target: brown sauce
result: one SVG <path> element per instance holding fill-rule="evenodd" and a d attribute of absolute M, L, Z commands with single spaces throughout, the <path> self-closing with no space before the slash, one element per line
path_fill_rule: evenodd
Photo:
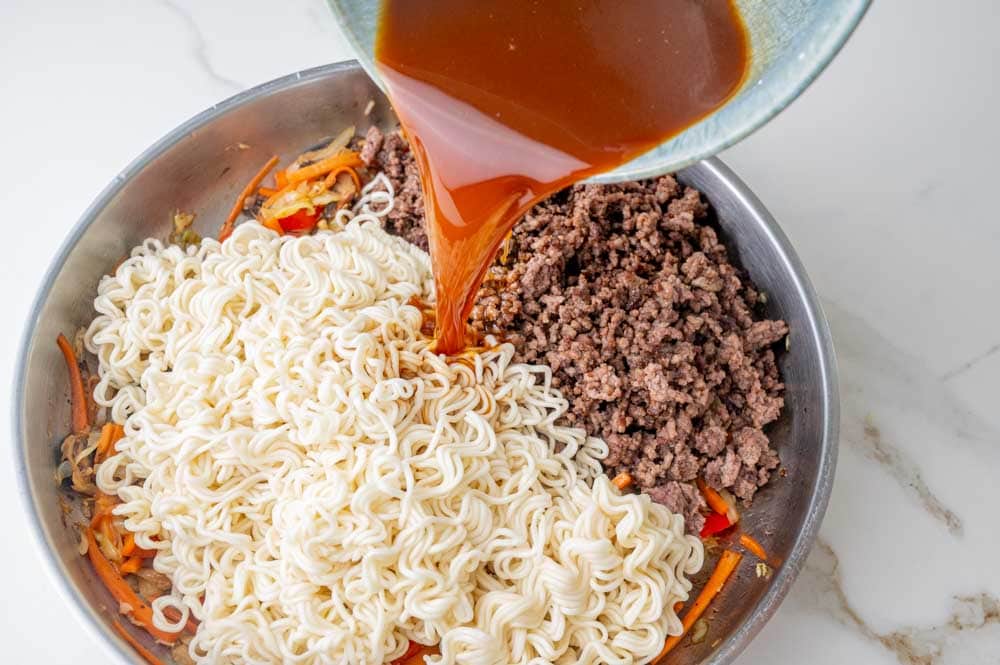
<path fill-rule="evenodd" d="M 392 102 L 419 164 L 424 192 L 430 251 L 436 286 L 436 350 L 455 354 L 468 344 L 466 324 L 480 283 L 507 233 L 532 205 L 571 183 L 618 166 L 676 134 L 721 106 L 739 88 L 750 58 L 746 32 L 731 0 L 546 0 L 515 2 L 508 0 L 383 0 L 375 57 Z"/>

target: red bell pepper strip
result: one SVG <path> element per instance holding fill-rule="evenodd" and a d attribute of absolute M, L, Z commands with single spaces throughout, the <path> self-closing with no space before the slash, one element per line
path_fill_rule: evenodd
<path fill-rule="evenodd" d="M 391 662 L 391 665 L 402 665 L 413 656 L 420 652 L 422 645 L 416 642 L 410 641 L 406 650 L 403 655 Z"/>
<path fill-rule="evenodd" d="M 316 225 L 321 214 L 321 210 L 318 208 L 311 213 L 306 209 L 301 209 L 290 215 L 277 220 L 284 234 L 301 235 L 311 232 Z"/>
<path fill-rule="evenodd" d="M 723 514 L 712 512 L 707 517 L 704 525 L 700 533 L 701 538 L 706 538 L 722 532 L 731 527 L 732 525 L 727 516 Z"/>

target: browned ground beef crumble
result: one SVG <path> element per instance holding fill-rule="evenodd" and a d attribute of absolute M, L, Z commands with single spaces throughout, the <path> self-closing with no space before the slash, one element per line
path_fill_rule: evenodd
<path fill-rule="evenodd" d="M 690 533 L 702 529 L 704 502 L 693 481 L 700 475 L 715 489 L 727 489 L 748 503 L 780 462 L 763 428 L 777 418 L 783 406 L 783 389 L 772 346 L 789 332 L 784 321 L 754 319 L 754 310 L 762 299 L 745 274 L 732 264 L 709 221 L 709 209 L 699 192 L 667 177 L 614 185 L 576 185 L 537 205 L 514 230 L 506 263 L 494 266 L 480 291 L 471 324 L 479 330 L 515 344 L 517 361 L 550 365 L 555 383 L 570 403 L 566 421 L 606 440 L 611 451 L 604 463 L 609 475 L 626 470 L 654 500 L 685 516 Z M 426 250 L 421 187 L 415 163 L 404 139 L 397 133 L 384 136 L 375 128 L 367 135 L 361 158 L 373 169 L 382 170 L 394 184 L 396 203 L 386 222 L 387 229 Z"/>

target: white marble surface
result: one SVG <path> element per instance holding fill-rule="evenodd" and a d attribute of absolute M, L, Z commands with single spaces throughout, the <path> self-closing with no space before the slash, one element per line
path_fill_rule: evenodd
<path fill-rule="evenodd" d="M 975 665 L 1000 662 L 1000 522 L 995 515 L 1000 496 L 1000 411 L 996 378 L 1000 368 L 1000 226 L 996 158 L 1000 150 L 1000 42 L 995 35 L 1000 6 L 992 0 L 879 0 L 838 60 L 801 99 L 769 126 L 723 156 L 770 207 L 792 239 L 824 300 L 836 339 L 842 377 L 843 437 L 836 486 L 819 545 L 783 607 L 738 662 L 743 665 L 872 663 L 878 665 Z M 0 291 L 7 306 L 6 325 L 0 328 L 0 376 L 11 377 L 16 343 L 38 281 L 61 240 L 96 193 L 141 150 L 189 116 L 236 91 L 298 69 L 350 57 L 322 0 L 254 1 L 141 0 L 92 2 L 4 0 L 0 4 L 0 182 L 5 240 L 0 251 Z M 0 554 L 0 591 L 8 611 L 0 629 L 5 663 L 104 663 L 107 658 L 58 601 L 28 538 L 8 463 L 0 466 L 0 508 L 6 535 Z M 10 379 L 0 381 L 0 402 L 9 403 Z"/>

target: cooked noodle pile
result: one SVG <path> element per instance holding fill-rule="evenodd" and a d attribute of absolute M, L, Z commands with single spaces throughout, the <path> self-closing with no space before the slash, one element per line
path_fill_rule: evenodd
<path fill-rule="evenodd" d="M 684 534 L 682 519 L 641 495 L 621 495 L 599 471 L 605 444 L 557 423 L 567 404 L 550 385 L 548 368 L 512 364 L 510 345 L 447 360 L 430 352 L 414 297 L 430 301 L 432 284 L 427 255 L 380 230 L 378 205 L 392 205 L 391 193 L 370 190 L 354 214 L 342 214 L 338 230 L 300 238 L 282 237 L 252 222 L 241 225 L 224 245 L 209 239 L 187 250 L 149 240 L 100 285 L 86 344 L 101 362 L 97 397 L 127 433 L 97 473 L 99 487 L 123 501 L 116 511 L 142 548 L 157 549 L 154 568 L 170 577 L 174 590 L 154 603 L 157 627 L 173 631 L 191 614 L 201 622 L 189 650 L 198 663 L 384 663 L 403 654 L 409 640 L 441 646 L 434 663 L 646 663 L 681 626 L 671 606 L 689 596 L 689 576 L 702 566 L 702 545 Z M 166 620 L 167 606 L 181 610 L 179 621 Z"/>

